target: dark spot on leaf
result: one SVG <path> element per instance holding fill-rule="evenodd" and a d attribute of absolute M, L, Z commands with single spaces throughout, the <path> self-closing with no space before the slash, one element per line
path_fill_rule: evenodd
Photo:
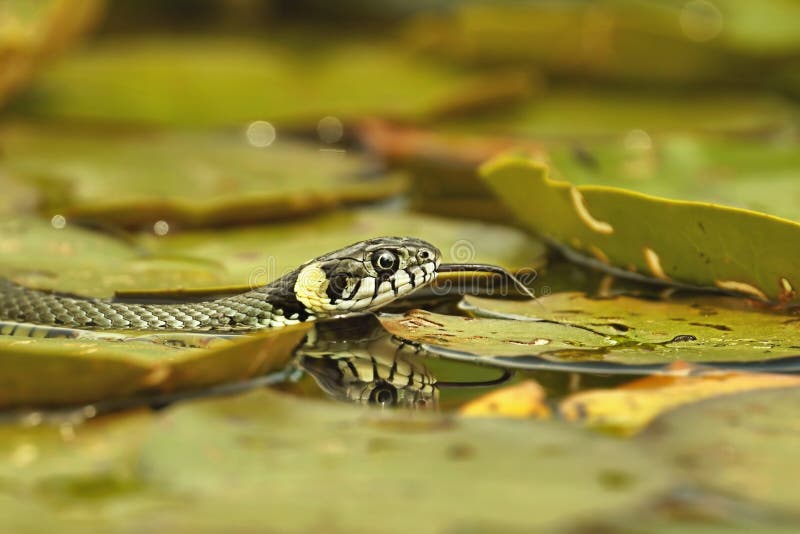
<path fill-rule="evenodd" d="M 614 469 L 609 469 L 600 472 L 598 475 L 598 482 L 605 488 L 609 490 L 618 491 L 627 489 L 635 484 L 635 477 L 630 473 Z"/>
<path fill-rule="evenodd" d="M 456 460 L 460 461 L 469 459 L 475 456 L 475 449 L 471 445 L 467 444 L 453 444 L 447 449 L 446 454 L 449 459 Z"/>
<path fill-rule="evenodd" d="M 725 325 L 714 324 L 704 323 L 688 323 L 693 326 L 698 326 L 711 328 L 722 331 L 731 331 L 733 330 L 729 327 Z"/>
<path fill-rule="evenodd" d="M 623 324 L 619 323 L 609 323 L 608 325 L 614 329 L 621 332 L 626 332 L 630 330 L 631 328 Z"/>
<path fill-rule="evenodd" d="M 702 222 L 700 221 L 698 221 L 698 225 L 701 231 L 704 233 L 706 232 L 705 228 Z"/>
<path fill-rule="evenodd" d="M 581 145 L 576 145 L 573 149 L 573 155 L 576 161 L 582 166 L 592 171 L 599 171 L 599 163 L 596 157 L 585 147 Z"/>

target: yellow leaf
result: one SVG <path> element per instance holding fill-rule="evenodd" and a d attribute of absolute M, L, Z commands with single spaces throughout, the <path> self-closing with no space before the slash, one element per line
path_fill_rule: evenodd
<path fill-rule="evenodd" d="M 631 436 L 641 430 L 659 415 L 676 407 L 714 397 L 756 390 L 800 386 L 800 377 L 774 374 L 719 371 L 709 371 L 690 377 L 691 372 L 697 372 L 698 368 L 679 362 L 670 367 L 671 371 L 682 374 L 654 376 L 640 379 L 613 390 L 595 390 L 578 393 L 570 396 L 561 403 L 559 411 L 566 420 L 582 422 L 590 426 L 603 428 Z"/>
<path fill-rule="evenodd" d="M 549 408 L 545 403 L 546 394 L 541 386 L 533 380 L 526 380 L 520 383 L 497 390 L 482 396 L 462 406 L 459 411 L 461 415 L 472 417 L 496 417 L 535 418 L 544 419 L 549 418 L 551 413 Z"/>

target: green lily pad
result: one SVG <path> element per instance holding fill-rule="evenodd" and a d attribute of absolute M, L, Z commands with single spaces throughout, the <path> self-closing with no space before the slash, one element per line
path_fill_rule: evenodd
<path fill-rule="evenodd" d="M 438 532 L 469 529 L 552 528 L 560 524 L 638 505 L 670 487 L 671 477 L 652 456 L 625 443 L 554 422 L 523 425 L 507 420 L 453 420 L 436 415 L 395 412 L 365 412 L 353 407 L 304 401 L 266 392 L 240 398 L 182 406 L 147 419 L 141 416 L 94 422 L 75 428 L 75 437 L 65 445 L 55 428 L 18 429 L 0 436 L 0 449 L 17 462 L 3 472 L 5 488 L 37 505 L 44 520 L 57 510 L 67 526 L 76 521 L 85 526 L 96 522 L 111 531 L 134 524 L 157 524 L 161 530 L 199 532 L 270 529 L 303 532 L 324 526 L 325 532 L 352 532 L 367 524 L 382 532 L 405 532 L 412 516 L 419 532 Z M 79 513 L 91 502 L 91 517 Z M 94 488 L 91 500 L 81 488 Z"/>
<path fill-rule="evenodd" d="M 795 515 L 800 499 L 794 488 L 794 483 L 800 475 L 800 465 L 796 453 L 800 428 L 796 417 L 800 404 L 800 388 L 753 392 L 709 400 L 681 408 L 660 417 L 636 439 L 640 445 L 672 462 L 678 471 L 700 485 L 721 492 L 746 498 L 750 502 L 776 507 Z"/>
<path fill-rule="evenodd" d="M 270 331 L 234 341 L 210 340 L 205 348 L 183 348 L 135 339 L 109 339 L 103 338 L 53 339 L 0 336 L 0 408 L 76 405 L 129 397 L 143 393 L 160 393 L 191 389 L 195 390 L 215 384 L 247 379 L 284 367 L 310 326 L 299 325 Z"/>
<path fill-rule="evenodd" d="M 677 346 L 673 350 L 683 350 L 702 360 L 706 350 L 711 349 L 710 357 L 720 357 L 727 346 L 730 353 L 740 356 L 746 353 L 771 357 L 780 357 L 798 354 L 800 342 L 796 327 L 797 323 L 793 316 L 754 309 L 745 301 L 732 297 L 686 296 L 660 301 L 640 299 L 624 296 L 600 299 L 587 298 L 583 293 L 563 292 L 541 297 L 536 302 L 466 297 L 462 304 L 463 309 L 478 316 L 552 321 L 561 324 L 582 327 L 624 342 L 647 344 L 663 344 L 681 336 L 691 336 L 697 339 Z"/>
<path fill-rule="evenodd" d="M 512 63 L 536 66 L 557 75 L 626 82 L 659 82 L 666 85 L 685 84 L 701 84 L 710 80 L 747 81 L 757 83 L 763 79 L 763 73 L 780 66 L 800 49 L 800 40 L 792 23 L 800 14 L 797 4 L 789 0 L 776 0 L 762 6 L 741 0 L 718 0 L 714 2 L 685 2 L 676 0 L 654 3 L 611 0 L 589 3 L 576 0 L 549 4 L 522 2 L 462 3 L 456 8 L 437 17 L 423 17 L 412 35 L 421 44 L 435 43 L 434 52 L 472 63 Z"/>
<path fill-rule="evenodd" d="M 514 150 L 550 165 L 553 178 L 564 178 L 577 185 L 590 184 L 616 186 L 677 200 L 700 200 L 762 211 L 800 221 L 800 191 L 796 171 L 800 160 L 794 128 L 798 111 L 787 102 L 765 96 L 724 93 L 686 95 L 678 101 L 673 97 L 602 90 L 587 92 L 564 90 L 545 95 L 511 112 L 438 124 L 434 130 L 415 129 L 375 120 L 362 123 L 357 132 L 361 141 L 391 165 L 407 171 L 412 179 L 411 195 L 415 206 L 432 213 L 510 220 L 508 211 L 476 176 L 479 165 L 494 156 Z"/>
<path fill-rule="evenodd" d="M 395 47 L 378 43 L 308 43 L 304 41 L 295 50 L 243 39 L 205 36 L 201 39 L 168 37 L 145 39 L 107 40 L 67 59 L 46 72 L 19 106 L 28 115 L 82 121 L 192 126 L 242 125 L 255 120 L 265 120 L 277 126 L 301 123 L 315 125 L 323 117 L 332 116 L 341 120 L 372 114 L 414 118 L 453 108 L 453 102 L 463 102 L 465 106 L 497 103 L 498 98 L 515 99 L 528 92 L 527 84 L 485 76 L 468 74 Z"/>
<path fill-rule="evenodd" d="M 474 118 L 452 121 L 445 124 L 445 131 L 465 131 L 553 142 L 561 142 L 572 148 L 579 144 L 624 136 L 633 130 L 642 130 L 653 136 L 697 134 L 699 142 L 713 134 L 729 136 L 716 141 L 729 141 L 738 145 L 734 136 L 748 136 L 747 142 L 752 145 L 769 139 L 768 135 L 791 134 L 797 114 L 796 108 L 788 101 L 771 95 L 724 91 L 690 93 L 677 98 L 672 94 L 646 93 L 593 87 L 591 91 L 566 88 L 553 91 L 516 108 L 513 113 L 499 113 L 479 119 Z M 624 139 L 614 140 L 622 148 Z"/>
<path fill-rule="evenodd" d="M 794 331 L 795 323 L 791 317 L 745 310 L 733 303 L 702 299 L 680 303 L 656 303 L 623 297 L 606 300 L 592 301 L 576 294 L 560 294 L 533 302 L 505 302 L 468 296 L 463 307 L 480 317 L 466 318 L 415 310 L 402 315 L 381 315 L 381 322 L 393 335 L 417 343 L 423 343 L 429 351 L 441 357 L 480 362 L 507 367 L 539 369 L 548 367 L 547 362 L 579 366 L 594 362 L 627 366 L 662 366 L 677 361 L 708 363 L 758 362 L 797 355 L 800 351 L 800 341 Z"/>
<path fill-rule="evenodd" d="M 603 359 L 603 352 L 618 344 L 612 337 L 571 326 L 544 322 L 532 322 L 513 320 L 468 318 L 417 310 L 413 310 L 401 315 L 381 314 L 380 319 L 384 327 L 395 336 L 414 342 L 461 352 L 475 359 L 535 355 L 543 357 L 594 359 Z"/>
<path fill-rule="evenodd" d="M 606 140 L 581 143 L 581 149 L 563 147 L 553 148 L 550 153 L 555 178 L 564 177 L 576 185 L 592 184 L 627 188 L 643 193 L 672 199 L 702 201 L 759 211 L 800 222 L 800 188 L 797 171 L 800 161 L 800 146 L 793 135 L 778 134 L 761 138 L 724 138 L 704 135 L 672 134 L 656 134 L 642 130 L 634 129 Z"/>
<path fill-rule="evenodd" d="M 403 190 L 403 182 L 397 174 L 365 178 L 366 161 L 339 151 L 324 151 L 313 145 L 278 138 L 271 146 L 261 148 L 248 144 L 244 133 L 149 133 L 69 132 L 54 128 L 16 126 L 0 130 L 0 139 L 5 155 L 0 161 L 0 170 L 17 182 L 37 185 L 45 211 L 72 219 L 95 221 L 129 227 L 152 227 L 161 220 L 159 233 L 167 232 L 170 226 L 204 226 L 280 219 L 329 209 L 342 204 L 383 199 Z"/>
<path fill-rule="evenodd" d="M 800 237 L 800 224 L 761 213 L 699 202 L 667 200 L 617 188 L 598 186 L 578 186 L 548 178 L 546 168 L 523 158 L 501 157 L 487 164 L 482 170 L 483 178 L 526 227 L 570 252 L 591 257 L 600 265 L 604 264 L 667 282 L 716 288 L 741 294 L 757 299 L 797 303 L 794 274 L 800 270 L 800 264 L 790 245 Z M 751 236 L 769 236 L 769 239 L 755 239 Z"/>
<path fill-rule="evenodd" d="M 127 289 L 163 289 L 187 287 L 212 287 L 224 284 L 224 278 L 220 276 L 220 263 L 211 261 L 186 258 L 156 258 L 141 248 L 107 235 L 85 230 L 69 224 L 61 229 L 59 220 L 48 222 L 26 217 L 0 221 L 0 275 L 27 286 L 43 289 L 56 289 L 88 296 L 109 297 L 117 291 Z"/>

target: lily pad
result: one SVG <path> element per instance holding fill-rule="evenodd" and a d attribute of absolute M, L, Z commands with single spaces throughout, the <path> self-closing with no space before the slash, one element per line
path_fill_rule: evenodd
<path fill-rule="evenodd" d="M 763 7 L 739 0 L 719 0 L 714 3 L 673 1 L 655 3 L 643 2 L 630 3 L 611 0 L 589 3 L 575 0 L 550 4 L 523 2 L 466 3 L 435 17 L 423 17 L 412 34 L 421 45 L 435 43 L 434 52 L 472 63 L 512 63 L 536 66 L 561 77 L 578 77 L 620 82 L 661 83 L 666 85 L 691 84 L 722 80 L 759 82 L 764 70 L 793 57 L 800 46 L 800 40 L 791 22 L 799 16 L 797 5 L 789 0 L 776 0 Z"/>
<path fill-rule="evenodd" d="M 432 131 L 376 120 L 360 122 L 356 131 L 361 142 L 393 166 L 409 171 L 413 185 L 409 190 L 415 206 L 433 213 L 511 220 L 509 212 L 477 177 L 477 167 L 490 158 L 511 150 L 551 165 L 554 178 L 565 177 L 576 184 L 613 185 L 678 200 L 701 200 L 757 210 L 789 218 L 800 219 L 796 173 L 800 158 L 794 127 L 797 111 L 788 103 L 776 98 L 721 92 L 685 95 L 681 98 L 597 89 L 587 92 L 566 89 L 541 96 L 511 113 L 501 113 L 438 124 Z"/>
<path fill-rule="evenodd" d="M 451 121 L 445 124 L 446 131 L 468 131 L 491 135 L 510 136 L 553 144 L 561 142 L 571 148 L 590 142 L 598 142 L 619 137 L 618 145 L 624 146 L 624 136 L 632 131 L 641 130 L 652 136 L 694 136 L 699 142 L 710 137 L 720 143 L 730 141 L 736 144 L 746 144 L 739 137 L 747 136 L 751 146 L 781 135 L 791 137 L 797 111 L 790 101 L 774 96 L 761 94 L 718 90 L 711 92 L 691 92 L 678 98 L 672 93 L 657 93 L 592 87 L 591 91 L 567 88 L 547 93 L 515 109 L 514 113 L 498 113 L 480 118 L 469 118 Z"/>
<path fill-rule="evenodd" d="M 445 354 L 435 351 L 437 347 L 460 352 L 475 359 L 487 358 L 488 363 L 499 357 L 530 355 L 556 356 L 560 353 L 566 358 L 578 357 L 603 359 L 602 353 L 597 354 L 597 350 L 610 348 L 618 344 L 612 337 L 567 325 L 544 322 L 531 322 L 495 319 L 475 319 L 435 313 L 419 310 L 413 310 L 401 315 L 381 314 L 380 319 L 384 327 L 395 336 L 416 343 L 424 344 L 426 349 L 440 355 Z"/>
<path fill-rule="evenodd" d="M 187 258 L 155 258 L 144 249 L 107 235 L 79 228 L 66 222 L 62 229 L 60 220 L 46 221 L 28 217 L 5 220 L 0 226 L 0 275 L 27 286 L 43 289 L 51 289 L 98 297 L 110 297 L 117 291 L 128 289 L 162 289 L 186 287 L 211 287 L 220 285 L 225 281 L 220 275 L 220 264 L 212 261 Z"/>
<path fill-rule="evenodd" d="M 0 450 L 19 462 L 3 472 L 5 487 L 38 507 L 43 519 L 59 512 L 65 525 L 102 523 L 104 530 L 151 524 L 167 530 L 201 532 L 263 529 L 303 532 L 324 526 L 326 532 L 351 532 L 368 524 L 382 532 L 406 532 L 408 517 L 414 517 L 418 532 L 437 532 L 468 529 L 550 528 L 605 512 L 629 509 L 670 488 L 671 477 L 651 455 L 630 445 L 554 422 L 523 425 L 503 420 L 451 420 L 441 416 L 395 412 L 364 412 L 353 407 L 304 401 L 266 392 L 240 398 L 183 406 L 158 415 L 92 422 L 76 428 L 74 439 L 64 444 L 58 430 L 45 427 L 14 429 L 14 435 L 0 435 Z M 86 495 L 75 488 L 95 488 L 90 517 L 80 513 L 87 505 Z"/>
<path fill-rule="evenodd" d="M 299 325 L 271 331 L 233 341 L 222 340 L 210 341 L 206 348 L 183 348 L 130 338 L 110 339 L 100 338 L 58 339 L 26 338 L 0 336 L 0 408 L 77 405 L 130 397 L 137 394 L 171 392 L 190 389 L 195 390 L 215 384 L 243 380 L 285 367 L 310 325 Z"/>
<path fill-rule="evenodd" d="M 265 120 L 277 126 L 303 124 L 315 126 L 323 117 L 330 116 L 343 121 L 353 117 L 373 114 L 417 118 L 452 109 L 454 102 L 461 102 L 465 107 L 491 105 L 503 100 L 515 100 L 528 92 L 529 87 L 518 76 L 511 85 L 508 76 L 494 77 L 465 73 L 391 45 L 376 43 L 307 43 L 307 37 L 294 49 L 238 38 L 205 36 L 201 39 L 171 37 L 107 40 L 67 59 L 45 73 L 19 106 L 28 115 L 82 121 L 191 126 L 230 126 Z"/>
<path fill-rule="evenodd" d="M 800 408 L 800 388 L 752 392 L 730 397 L 722 397 L 683 407 L 659 418 L 644 432 L 636 440 L 648 450 L 671 461 L 678 471 L 704 487 L 745 498 L 750 502 L 770 505 L 791 514 L 796 514 L 800 498 L 794 488 L 795 477 L 800 476 L 800 465 L 796 453 L 800 428 L 795 416 Z"/>
<path fill-rule="evenodd" d="M 745 315 L 740 316 L 730 333 L 724 331 L 724 326 L 711 322 L 697 323 L 698 336 L 683 333 L 680 323 L 694 321 L 689 317 L 683 317 L 675 330 L 658 330 L 669 326 L 669 317 L 652 325 L 648 332 L 647 317 L 629 327 L 630 338 L 623 329 L 628 326 L 624 321 L 617 323 L 614 314 L 599 321 L 595 330 L 593 321 L 575 320 L 571 315 L 580 316 L 580 310 L 573 310 L 565 323 L 527 319 L 521 316 L 503 315 L 504 319 L 469 318 L 413 310 L 403 315 L 381 315 L 381 322 L 392 334 L 415 343 L 423 344 L 425 350 L 440 357 L 521 369 L 545 369 L 584 370 L 598 372 L 622 372 L 641 371 L 644 366 L 651 372 L 675 361 L 740 364 L 744 362 L 759 362 L 798 355 L 800 343 L 794 345 L 791 337 L 783 340 L 780 336 L 792 328 L 785 317 L 767 314 L 762 320 L 760 333 L 765 339 L 747 335 Z M 758 329 L 757 313 L 749 315 Z"/>
<path fill-rule="evenodd" d="M 745 295 L 754 299 L 794 303 L 798 301 L 793 274 L 800 270 L 800 261 L 790 252 L 792 243 L 800 237 L 800 224 L 761 213 L 698 202 L 668 200 L 621 189 L 601 186 L 578 186 L 548 178 L 546 168 L 523 158 L 501 157 L 484 166 L 482 172 L 486 181 L 526 227 L 570 252 L 591 257 L 600 265 L 605 264 L 667 282 L 716 288 Z M 770 239 L 754 240 L 751 236 L 770 236 Z M 532 207 L 530 199 L 537 199 Z"/>
<path fill-rule="evenodd" d="M 592 184 L 627 188 L 643 193 L 676 200 L 695 200 L 759 211 L 800 222 L 800 189 L 797 169 L 800 164 L 800 144 L 790 129 L 754 132 L 744 138 L 674 133 L 662 134 L 640 129 L 630 129 L 604 140 L 582 142 L 575 146 L 553 148 L 550 153 L 555 177 L 564 177 L 576 185 Z M 791 117 L 791 112 L 787 111 L 783 115 Z"/>
<path fill-rule="evenodd" d="M 208 226 L 279 219 L 326 210 L 343 204 L 383 199 L 404 190 L 404 183 L 398 175 L 366 176 L 368 168 L 364 160 L 341 151 L 324 151 L 313 145 L 280 138 L 267 147 L 250 146 L 244 133 L 182 133 L 75 131 L 17 125 L 0 130 L 0 139 L 5 155 L 0 161 L 0 172 L 21 183 L 37 185 L 44 210 L 68 218 L 131 227 L 155 228 L 157 233 L 166 233 L 170 226 Z"/>
<path fill-rule="evenodd" d="M 622 343 L 639 343 L 645 348 L 683 338 L 672 350 L 685 350 L 697 358 L 723 356 L 726 347 L 732 355 L 752 354 L 773 357 L 794 355 L 800 353 L 800 338 L 797 331 L 797 319 L 793 316 L 758 309 L 735 297 L 681 296 L 663 300 L 640 299 L 624 296 L 592 299 L 575 292 L 562 292 L 540 297 L 536 302 L 466 297 L 461 308 L 477 316 L 529 320 L 544 320 L 587 329 L 616 339 Z"/>

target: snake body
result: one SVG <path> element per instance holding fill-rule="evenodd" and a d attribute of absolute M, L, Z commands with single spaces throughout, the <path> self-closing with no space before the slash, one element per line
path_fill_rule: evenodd
<path fill-rule="evenodd" d="M 279 327 L 313 320 L 368 313 L 431 282 L 435 278 L 441 255 L 438 249 L 425 241 L 408 237 L 383 237 L 360 242 L 311 260 L 284 276 L 264 286 L 233 296 L 201 301 L 166 303 L 142 303 L 84 297 L 30 289 L 0 277 L 0 320 L 83 329 L 190 331 L 247 331 Z"/>

